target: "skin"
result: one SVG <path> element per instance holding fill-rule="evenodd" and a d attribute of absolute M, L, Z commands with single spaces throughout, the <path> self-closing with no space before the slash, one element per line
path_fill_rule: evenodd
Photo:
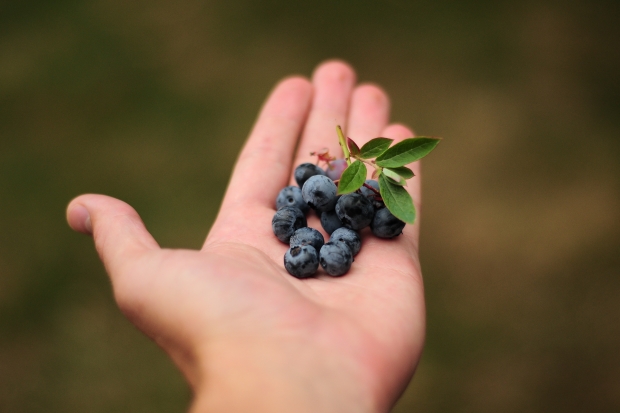
<path fill-rule="evenodd" d="M 184 374 L 195 395 L 189 412 L 388 412 L 408 383 L 421 356 L 425 332 L 425 312 L 422 280 L 418 256 L 419 216 L 415 225 L 405 227 L 404 235 L 392 240 L 379 239 L 364 231 L 364 249 L 346 276 L 334 278 L 320 273 L 316 278 L 300 280 L 288 275 L 281 262 L 287 248 L 270 232 L 275 198 L 282 187 L 294 183 L 292 172 L 296 164 L 316 161 L 308 153 L 327 147 L 333 155 L 342 157 L 334 129 L 338 123 L 360 146 L 378 135 L 399 141 L 414 135 L 403 125 L 389 124 L 389 100 L 382 89 L 374 85 L 356 85 L 356 74 L 346 63 L 331 60 L 318 66 L 310 80 L 298 76 L 285 79 L 274 88 L 264 105 L 237 162 L 219 214 L 200 251 L 160 249 L 135 210 L 122 201 L 102 195 L 81 195 L 70 202 L 67 212 L 68 224 L 76 231 L 92 235 L 97 250 L 110 277 L 116 302 L 127 318 L 165 350 Z M 412 165 L 416 176 L 407 186 L 420 212 L 420 172 L 418 163 Z M 320 222 L 310 213 L 308 225 L 320 230 Z"/>

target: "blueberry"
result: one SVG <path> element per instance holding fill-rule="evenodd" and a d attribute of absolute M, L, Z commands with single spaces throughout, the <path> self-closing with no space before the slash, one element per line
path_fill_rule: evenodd
<path fill-rule="evenodd" d="M 290 248 L 284 255 L 284 265 L 287 271 L 296 278 L 307 278 L 316 273 L 319 265 L 318 254 L 314 247 L 310 245 L 303 245 L 301 246 L 295 246 Z"/>
<path fill-rule="evenodd" d="M 331 235 L 336 229 L 343 227 L 343 224 L 338 217 L 335 211 L 327 211 L 322 213 L 321 214 L 320 219 L 322 227 L 327 233 Z"/>
<path fill-rule="evenodd" d="M 328 177 L 333 180 L 339 180 L 343 172 L 348 166 L 345 159 L 337 159 L 332 161 L 331 161 L 325 171 Z"/>
<path fill-rule="evenodd" d="M 338 199 L 336 194 L 337 188 L 333 181 L 325 175 L 316 175 L 307 179 L 302 188 L 302 196 L 308 205 L 318 212 L 321 212 L 333 210 Z"/>
<path fill-rule="evenodd" d="M 289 243 L 290 238 L 297 229 L 307 226 L 307 222 L 304 214 L 299 208 L 295 207 L 286 206 L 277 210 L 272 220 L 272 228 L 274 233 L 281 242 Z"/>
<path fill-rule="evenodd" d="M 372 222 L 370 226 L 374 235 L 381 238 L 392 238 L 402 233 L 405 223 L 397 218 L 386 208 L 382 208 L 376 212 Z"/>
<path fill-rule="evenodd" d="M 276 202 L 276 208 L 278 209 L 284 206 L 292 206 L 301 209 L 303 213 L 307 213 L 309 209 L 301 194 L 301 189 L 295 186 L 288 186 L 283 188 L 278 195 Z"/>
<path fill-rule="evenodd" d="M 290 239 L 290 246 L 292 247 L 304 245 L 311 245 L 318 252 L 323 245 L 325 241 L 323 236 L 320 232 L 313 228 L 307 227 L 297 229 Z"/>
<path fill-rule="evenodd" d="M 299 187 L 302 188 L 304 184 L 310 177 L 318 175 L 326 175 L 324 170 L 318 166 L 311 163 L 303 163 L 296 167 L 294 173 L 294 177 Z"/>
<path fill-rule="evenodd" d="M 360 230 L 371 223 L 375 210 L 371 202 L 363 195 L 356 193 L 352 193 L 341 196 L 337 203 L 335 210 L 339 218 L 346 227 L 356 230 Z"/>
<path fill-rule="evenodd" d="M 331 235 L 330 241 L 337 241 L 345 243 L 349 248 L 353 256 L 357 255 L 361 248 L 361 238 L 357 232 L 352 230 L 348 228 L 337 228 Z"/>
<path fill-rule="evenodd" d="M 343 275 L 350 269 L 352 262 L 352 255 L 350 250 L 346 244 L 338 241 L 334 242 L 330 241 L 323 246 L 320 251 L 319 258 L 320 265 L 324 269 L 326 273 L 332 276 L 338 276 Z"/>
<path fill-rule="evenodd" d="M 363 185 L 360 189 L 361 194 L 370 200 L 373 205 L 377 210 L 384 207 L 379 195 Z M 366 180 L 364 183 L 374 188 L 379 192 L 379 183 L 375 180 Z"/>

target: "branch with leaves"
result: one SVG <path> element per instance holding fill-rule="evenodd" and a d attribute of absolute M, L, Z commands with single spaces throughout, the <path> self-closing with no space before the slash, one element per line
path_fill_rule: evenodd
<path fill-rule="evenodd" d="M 412 198 L 403 186 L 406 186 L 406 180 L 413 178 L 415 173 L 405 166 L 418 160 L 429 154 L 442 139 L 433 137 L 419 137 L 406 139 L 391 146 L 393 139 L 380 137 L 370 140 L 360 148 L 352 139 L 345 137 L 340 126 L 337 126 L 338 137 L 348 166 L 343 172 L 338 184 L 338 194 L 345 194 L 357 191 L 364 185 L 367 174 L 367 166 L 373 167 L 372 177 L 378 179 L 380 194 L 385 205 L 394 216 L 407 223 L 411 224 L 415 223 L 416 213 Z"/>

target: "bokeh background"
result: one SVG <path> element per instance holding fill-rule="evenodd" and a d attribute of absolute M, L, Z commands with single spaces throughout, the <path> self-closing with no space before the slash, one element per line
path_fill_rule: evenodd
<path fill-rule="evenodd" d="M 108 281 L 89 238 L 70 232 L 63 214 L 69 199 L 85 191 L 113 195 L 135 206 L 162 247 L 199 248 L 217 212 L 232 166 L 265 96 L 277 80 L 292 73 L 308 75 L 320 61 L 338 56 L 356 67 L 360 80 L 383 84 L 393 101 L 393 119 L 411 125 L 417 132 L 446 138 L 424 162 L 424 202 L 421 251 L 428 305 L 428 339 L 418 372 L 393 412 L 620 412 L 620 3 L 616 1 L 457 1 L 355 0 L 297 2 L 278 0 L 197 1 L 26 0 L 0 2 L 0 412 L 183 412 L 191 398 L 185 383 L 165 355 L 126 321 L 114 305 Z"/>

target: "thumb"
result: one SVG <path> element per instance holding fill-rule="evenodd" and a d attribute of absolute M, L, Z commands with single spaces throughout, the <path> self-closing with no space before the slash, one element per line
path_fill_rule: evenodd
<path fill-rule="evenodd" d="M 136 271 L 136 264 L 149 253 L 160 249 L 158 244 L 147 230 L 138 214 L 131 206 L 117 199 L 102 195 L 81 195 L 70 202 L 67 208 L 67 221 L 72 229 L 93 236 L 96 248 L 111 279 L 116 301 L 122 312 L 139 328 L 165 349 L 179 365 L 192 384 L 196 382 L 197 376 L 181 344 L 175 344 L 173 327 L 163 323 L 170 318 L 170 311 L 166 312 L 168 307 L 160 301 L 157 306 L 153 305 L 152 296 L 162 297 L 161 290 L 153 292 L 153 283 L 148 282 L 148 277 L 143 276 L 149 272 Z M 166 286 L 166 282 L 160 282 L 158 286 Z M 151 289 L 143 288 L 147 283 Z"/>
<path fill-rule="evenodd" d="M 137 258 L 145 252 L 159 248 L 158 244 L 147 230 L 138 214 L 130 205 L 114 198 L 102 195 L 81 195 L 70 202 L 67 208 L 67 220 L 71 228 L 79 232 L 92 235 L 94 239 L 96 249 L 111 277 L 119 273 L 122 264 Z"/>

